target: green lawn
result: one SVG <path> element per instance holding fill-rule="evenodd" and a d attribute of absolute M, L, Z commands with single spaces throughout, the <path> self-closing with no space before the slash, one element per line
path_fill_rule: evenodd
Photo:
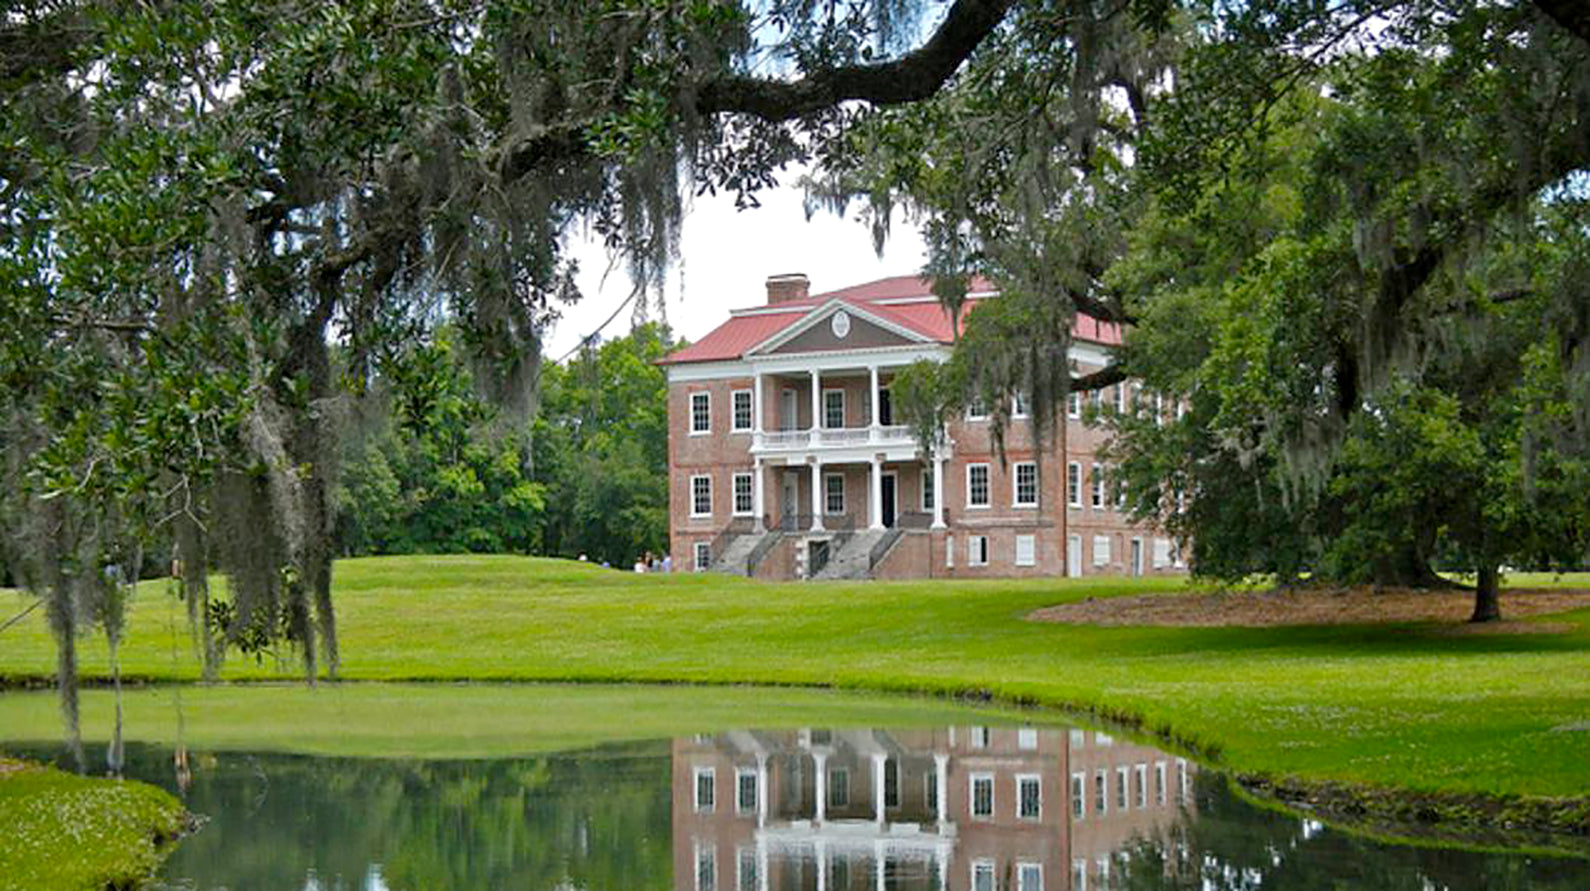
<path fill-rule="evenodd" d="M 4 827 L 0 853 L 0 891 L 36 891 L 41 888 L 62 891 L 101 891 L 109 886 L 124 887 L 151 874 L 164 857 L 164 846 L 183 828 L 184 814 L 180 802 L 159 788 L 139 782 L 85 778 L 34 765 L 21 767 L 0 757 L 0 827 Z"/>
<path fill-rule="evenodd" d="M 1100 628 L 1035 624 L 1021 620 L 1033 608 L 1065 600 L 1178 587 L 1165 581 L 1119 580 L 770 584 L 713 576 L 640 576 L 567 562 L 508 557 L 420 557 L 345 561 L 336 568 L 344 677 L 365 680 L 653 680 L 781 683 L 932 692 L 989 691 L 999 696 L 1124 715 L 1194 744 L 1238 770 L 1445 791 L 1584 797 L 1590 781 L 1590 609 L 1570 614 L 1571 634 L 1446 636 L 1417 625 L 1228 629 Z M 123 651 L 126 674 L 167 681 L 196 678 L 182 609 L 161 583 L 141 589 Z M 50 675 L 54 652 L 39 611 L 0 636 L 0 677 L 41 679 Z M 292 678 L 297 665 L 234 661 L 225 672 L 230 679 Z M 85 642 L 84 673 L 106 673 L 103 644 Z M 27 605 L 21 594 L 0 594 L 0 615 L 8 617 Z M 1533 587 L 1544 580 L 1526 577 L 1512 582 Z M 1584 577 L 1557 583 L 1590 587 Z"/>

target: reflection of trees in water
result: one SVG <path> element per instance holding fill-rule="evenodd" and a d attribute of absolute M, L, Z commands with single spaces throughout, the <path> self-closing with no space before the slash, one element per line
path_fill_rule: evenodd
<path fill-rule="evenodd" d="M 178 846 L 165 872 L 176 881 L 192 879 L 197 890 L 277 891 L 304 887 L 312 872 L 322 888 L 362 888 L 374 863 L 392 891 L 431 889 L 553 888 L 565 882 L 583 888 L 666 888 L 670 871 L 668 758 L 665 745 L 610 747 L 584 753 L 512 760 L 429 762 L 287 756 L 193 755 L 195 780 L 186 799 L 188 808 L 209 818 L 208 826 Z M 129 774 L 170 783 L 170 752 L 142 748 L 129 760 Z"/>
<path fill-rule="evenodd" d="M 1254 807 L 1236 796 L 1222 776 L 1202 773 L 1195 779 L 1196 820 L 1179 822 L 1167 838 L 1137 841 L 1118 852 L 1111 865 L 1113 880 L 1106 886 L 1124 891 L 1251 891 L 1260 887 L 1296 891 L 1337 891 L 1346 887 L 1363 891 L 1431 891 L 1435 889 L 1486 889 L 1490 891 L 1573 891 L 1590 887 L 1590 861 L 1505 854 L 1486 854 L 1444 848 L 1386 844 L 1303 821 L 1285 813 Z"/>

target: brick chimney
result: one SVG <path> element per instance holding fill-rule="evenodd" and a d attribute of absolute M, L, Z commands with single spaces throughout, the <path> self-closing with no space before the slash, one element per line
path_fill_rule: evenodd
<path fill-rule="evenodd" d="M 769 276 L 766 281 L 767 303 L 771 305 L 792 301 L 804 300 L 808 297 L 809 281 L 805 274 L 798 273 Z"/>

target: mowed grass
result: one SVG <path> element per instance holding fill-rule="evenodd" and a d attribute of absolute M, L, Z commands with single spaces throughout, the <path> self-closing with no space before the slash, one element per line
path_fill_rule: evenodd
<path fill-rule="evenodd" d="M 184 827 L 185 814 L 179 802 L 163 790 L 140 782 L 87 778 L 36 765 L 23 765 L 0 758 L 0 891 L 99 891 L 108 887 L 128 887 L 153 873 L 164 857 L 166 846 Z"/>
<path fill-rule="evenodd" d="M 769 584 L 712 575 L 642 576 L 563 561 L 509 557 L 412 557 L 344 561 L 337 565 L 336 586 L 344 677 L 351 680 L 666 681 L 795 684 L 938 693 L 985 691 L 1006 698 L 1129 716 L 1153 731 L 1188 740 L 1235 770 L 1443 791 L 1583 798 L 1590 781 L 1590 609 L 1565 615 L 1573 631 L 1559 634 L 1455 635 L 1419 625 L 1222 629 L 1104 628 L 1031 623 L 1022 618 L 1037 607 L 1074 599 L 1185 588 L 1173 580 L 1084 579 Z M 140 589 L 123 649 L 124 673 L 154 680 L 191 680 L 198 676 L 181 607 L 161 582 Z M 0 677 L 48 678 L 55 654 L 40 610 L 0 636 Z M 226 679 L 292 679 L 299 671 L 296 661 L 258 663 L 233 656 Z M 107 674 L 103 643 L 84 640 L 83 673 Z M 1517 577 L 1513 585 L 1590 587 L 1590 579 Z M 22 594 L 5 594 L 0 605 L 7 616 L 27 606 Z"/>

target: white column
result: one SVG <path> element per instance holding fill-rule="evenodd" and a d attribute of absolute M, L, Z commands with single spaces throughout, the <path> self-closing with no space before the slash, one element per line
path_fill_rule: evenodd
<path fill-rule="evenodd" d="M 768 790 L 768 779 L 767 756 L 760 753 L 757 757 L 757 788 L 758 828 L 764 828 L 769 813 Z"/>
<path fill-rule="evenodd" d="M 761 458 L 754 459 L 753 482 L 753 492 L 754 530 L 759 533 L 765 532 L 764 515 L 764 478 L 765 470 Z"/>
<path fill-rule="evenodd" d="M 947 858 L 945 849 L 942 843 L 934 849 L 934 857 L 937 868 L 938 879 L 937 884 L 939 891 L 948 891 L 948 880 L 947 876 L 948 866 Z"/>
<path fill-rule="evenodd" d="M 814 368 L 811 372 L 811 428 L 814 432 L 813 437 L 813 443 L 815 444 L 816 436 L 815 431 L 821 427 L 821 395 L 820 372 Z"/>
<path fill-rule="evenodd" d="M 874 844 L 874 851 L 875 891 L 886 891 L 885 864 L 885 850 L 883 842 L 880 838 Z"/>
<path fill-rule="evenodd" d="M 768 872 L 769 860 L 767 846 L 767 839 L 759 832 L 756 837 L 756 842 L 758 865 L 758 891 L 769 891 L 770 883 Z"/>
<path fill-rule="evenodd" d="M 812 465 L 812 507 L 813 513 L 811 531 L 822 531 L 824 527 L 822 522 L 823 508 L 822 475 L 822 464 L 817 460 Z"/>
<path fill-rule="evenodd" d="M 885 822 L 886 816 L 885 806 L 886 764 L 887 757 L 886 753 L 879 752 L 872 754 L 874 781 L 875 818 L 881 829 Z"/>
<path fill-rule="evenodd" d="M 815 813 L 814 822 L 820 824 L 826 820 L 826 801 L 828 784 L 826 766 L 827 754 L 820 752 L 813 752 L 812 756 L 814 761 L 816 778 L 814 784 L 815 796 Z"/>
<path fill-rule="evenodd" d="M 829 855 L 825 841 L 820 839 L 815 842 L 817 868 L 816 891 L 826 891 L 829 868 Z"/>
<path fill-rule="evenodd" d="M 937 821 L 941 834 L 948 820 L 947 795 L 948 778 L 947 773 L 948 755 L 944 753 L 935 753 L 936 785 L 936 798 L 935 807 Z"/>
<path fill-rule="evenodd" d="M 881 482 L 882 478 L 882 461 L 874 454 L 871 463 L 871 481 L 869 495 L 869 528 L 876 530 L 883 530 L 882 511 Z"/>
<path fill-rule="evenodd" d="M 764 430 L 764 423 L 763 410 L 764 406 L 763 395 L 763 375 L 760 371 L 754 374 L 753 395 L 753 430 L 755 438 L 759 439 Z"/>
<path fill-rule="evenodd" d="M 934 499 L 932 528 L 937 529 L 947 528 L 944 517 L 944 506 L 946 498 L 944 487 L 944 471 L 945 457 L 941 455 L 934 455 Z"/>
<path fill-rule="evenodd" d="M 870 403 L 870 426 L 877 428 L 880 424 L 880 410 L 879 403 L 880 399 L 879 372 L 878 366 L 874 365 L 869 366 L 871 392 Z"/>

